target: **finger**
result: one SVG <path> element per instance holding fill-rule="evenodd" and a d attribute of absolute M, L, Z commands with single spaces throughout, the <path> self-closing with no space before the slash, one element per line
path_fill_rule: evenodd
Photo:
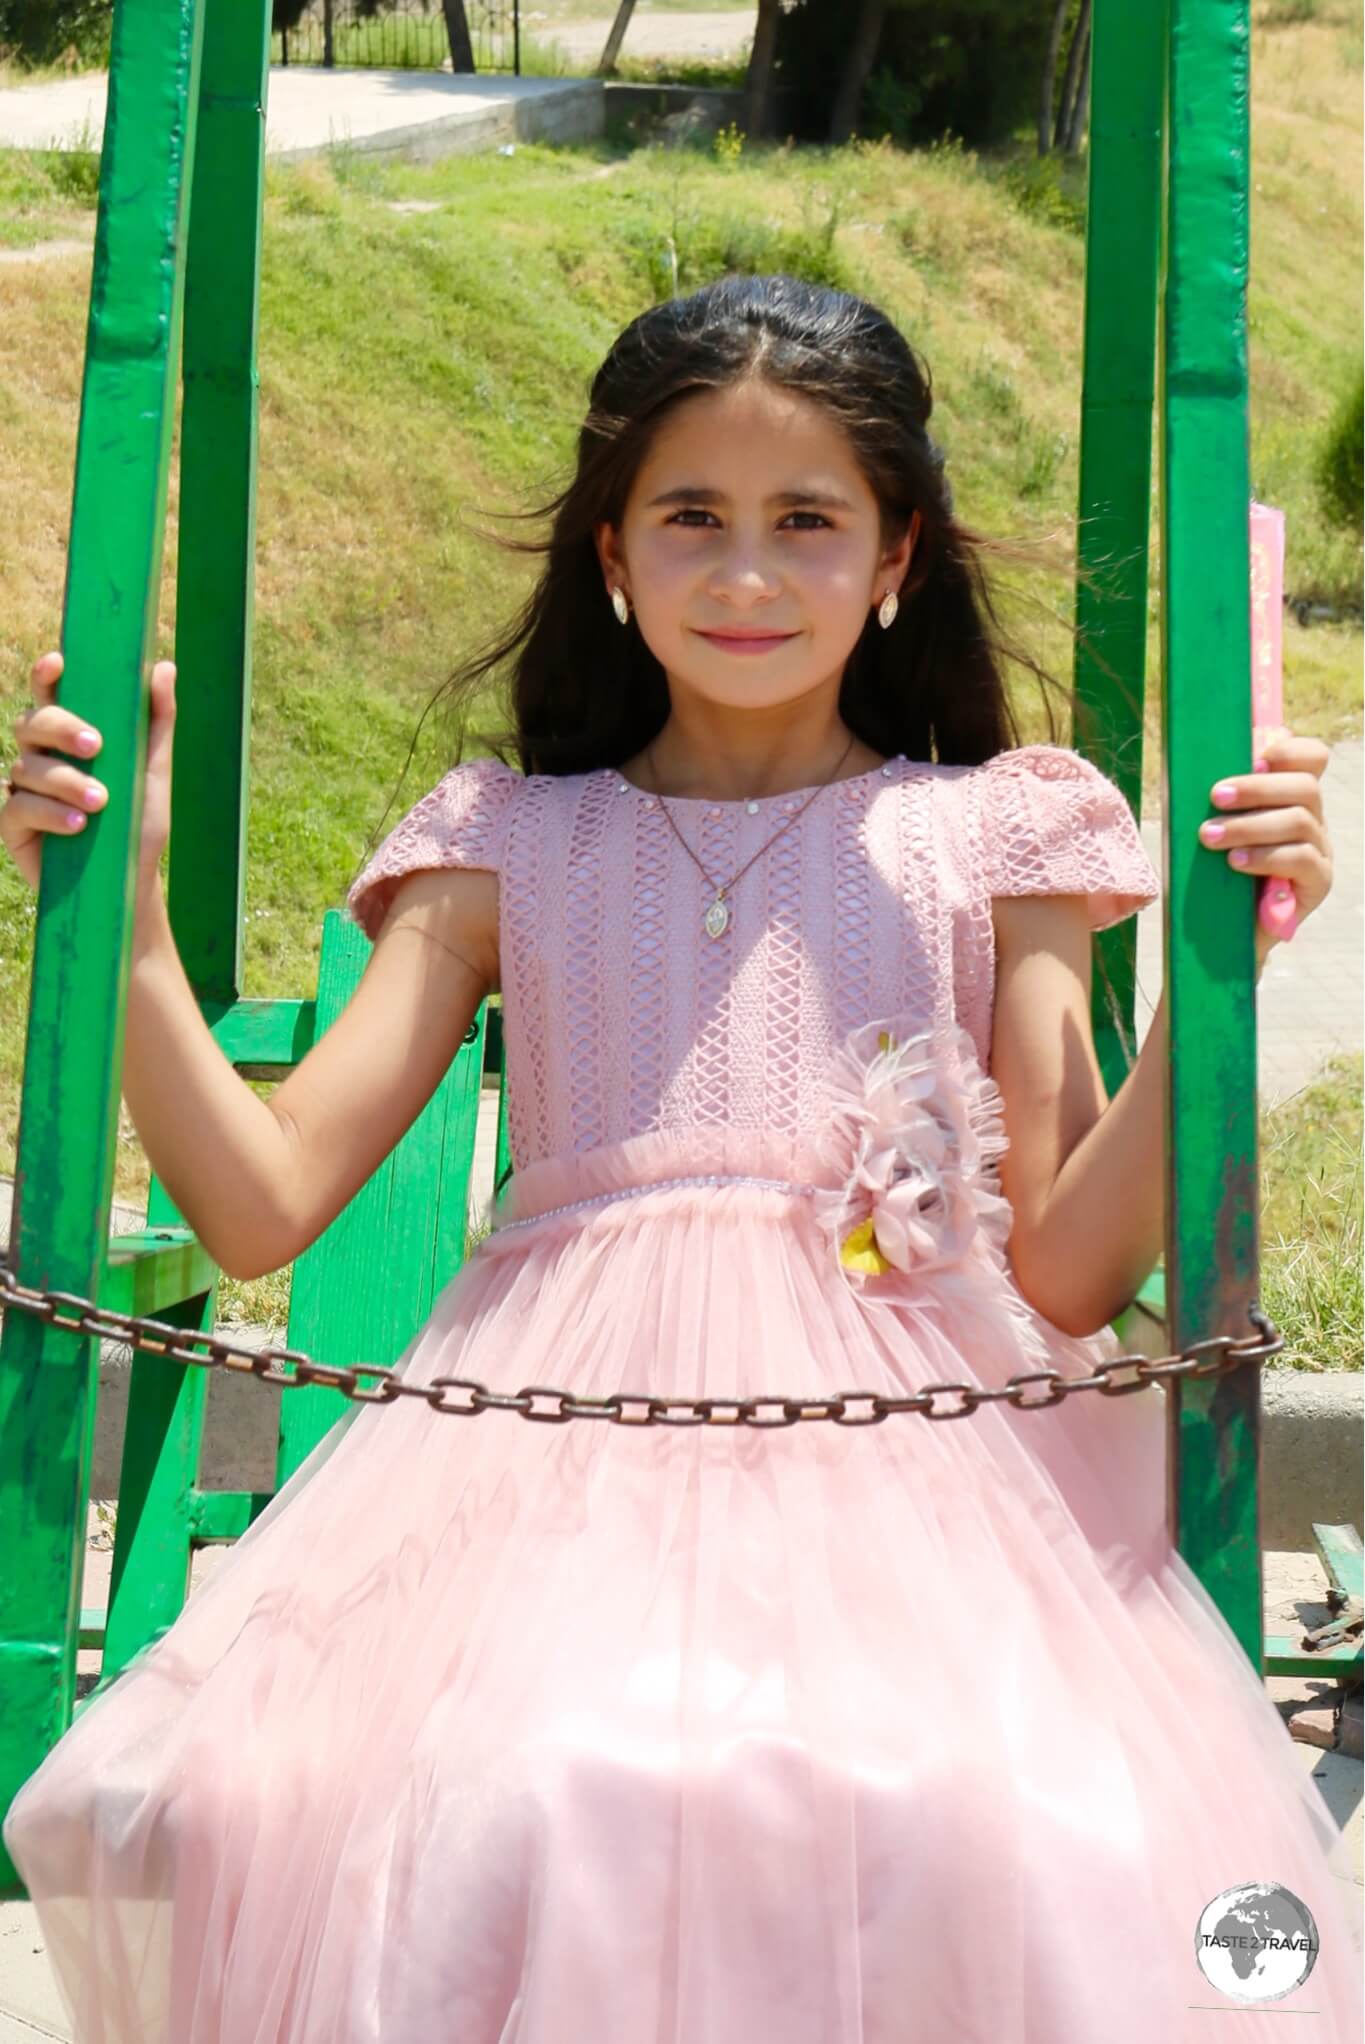
<path fill-rule="evenodd" d="M 93 812 L 105 807 L 109 794 L 102 783 L 76 767 L 54 756 L 23 751 L 10 770 L 10 778 L 16 790 L 64 805 L 73 805 L 84 811 Z"/>
<path fill-rule="evenodd" d="M 1322 739 L 1306 734 L 1296 734 L 1283 727 L 1274 727 L 1255 742 L 1255 756 L 1265 758 L 1268 768 L 1305 770 L 1320 775 L 1330 759 L 1330 749 Z"/>
<path fill-rule="evenodd" d="M 1222 850 L 1253 846 L 1265 848 L 1280 843 L 1310 843 L 1329 855 L 1331 847 L 1325 826 L 1317 813 L 1305 804 L 1251 811 L 1241 815 L 1221 815 L 1206 820 L 1199 828 L 1200 839 L 1207 845 Z"/>
<path fill-rule="evenodd" d="M 40 701 L 51 701 L 55 695 L 57 684 L 64 670 L 64 658 L 60 651 L 53 650 L 39 657 L 30 670 L 30 690 Z"/>
<path fill-rule="evenodd" d="M 42 748 L 64 751 L 85 759 L 92 758 L 102 747 L 102 737 L 98 730 L 72 712 L 52 703 L 45 703 L 30 709 L 14 719 L 12 727 L 22 749 Z"/>
<path fill-rule="evenodd" d="M 1333 862 L 1312 843 L 1302 841 L 1289 844 L 1241 847 L 1227 854 L 1228 860 L 1235 870 L 1259 877 L 1280 877 L 1291 881 L 1317 899 L 1330 890 Z"/>
<path fill-rule="evenodd" d="M 87 825 L 88 817 L 84 810 L 62 800 L 51 800 L 46 795 L 17 787 L 0 814 L 9 830 L 16 823 L 26 832 L 39 831 L 65 835 L 78 834 Z M 12 837 L 6 836 L 6 843 L 12 842 Z"/>
<path fill-rule="evenodd" d="M 170 770 L 173 754 L 175 715 L 176 709 L 174 687 L 176 670 L 173 662 L 165 661 L 155 664 L 152 677 L 152 727 L 148 739 L 147 762 L 149 771 Z"/>
<path fill-rule="evenodd" d="M 1317 772 L 1290 767 L 1274 766 L 1266 773 L 1228 776 L 1210 788 L 1210 807 L 1222 817 L 1230 811 L 1280 807 L 1296 802 L 1320 813 L 1322 801 L 1320 778 Z"/>

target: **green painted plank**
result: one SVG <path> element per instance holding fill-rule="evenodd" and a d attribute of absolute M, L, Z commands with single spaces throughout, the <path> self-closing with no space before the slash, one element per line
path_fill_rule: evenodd
<path fill-rule="evenodd" d="M 116 1313 L 170 1319 L 165 1309 L 206 1293 L 218 1278 L 218 1268 L 188 1228 L 180 1227 L 135 1232 L 110 1238 L 108 1255 L 96 1296 L 102 1309 Z"/>
<path fill-rule="evenodd" d="M 215 1491 L 196 1491 L 191 1501 L 192 1538 L 195 1546 L 231 1541 L 241 1536 L 272 1501 L 275 1492 Z M 263 1386 L 260 1394 L 264 1396 L 291 1396 L 296 1394 L 273 1392 Z"/>
<path fill-rule="evenodd" d="M 195 992 L 227 1000 L 239 993 L 247 820 L 257 441 L 257 340 L 270 18 L 266 0 L 208 0 L 186 291 L 176 627 L 178 695 L 168 907 L 181 958 Z"/>
<path fill-rule="evenodd" d="M 207 1389 L 207 1371 L 145 1352 L 134 1352 L 119 1483 L 108 1619 L 101 1670 L 102 1679 L 118 1672 L 179 1616 L 189 1593 L 192 1488 L 197 1481 Z M 216 1289 L 168 1310 L 162 1317 L 177 1326 L 209 1330 L 214 1323 Z"/>
<path fill-rule="evenodd" d="M 1161 343 L 1161 508 L 1164 599 L 1162 606 L 1166 775 L 1163 821 L 1169 902 L 1165 931 L 1165 978 L 1170 1026 L 1168 1223 L 1165 1262 L 1173 1347 L 1217 1333 L 1250 1334 L 1246 1309 L 1259 1290 L 1254 887 L 1196 840 L 1217 777 L 1250 768 L 1249 477 L 1246 300 L 1248 251 L 1249 0 L 1170 0 L 1167 198 Z M 1258 1670 L 1262 1663 L 1262 1599 L 1258 1529 L 1259 1369 L 1250 1367 L 1198 1383 L 1172 1383 L 1171 1524 L 1180 1547 Z"/>
<path fill-rule="evenodd" d="M 112 799 L 81 833 L 46 844 L 39 897 L 17 1159 L 13 1254 L 25 1282 L 94 1295 L 105 1259 L 118 1114 L 132 907 L 145 766 L 149 675 L 155 640 L 180 323 L 182 259 L 194 139 L 203 18 L 196 0 L 123 0 L 115 10 L 62 630 L 66 665 L 61 700 L 105 734 L 100 769 Z M 0 1553 L 24 1556 L 24 1567 L 0 1571 L 0 1808 L 9 1800 L 71 1720 L 98 1359 L 93 1341 L 53 1331 L 28 1315 L 7 1315 L 0 1337 L 0 1432 L 7 1444 L 0 1476 Z M 0 1847 L 0 1893 L 16 1892 L 17 1874 Z"/>
<path fill-rule="evenodd" d="M 504 1189 L 512 1174 L 513 1162 L 510 1147 L 508 1123 L 509 1093 L 507 1079 L 505 1038 L 500 1033 L 499 1049 L 500 1067 L 500 1081 L 494 1169 L 494 1187 Z"/>
<path fill-rule="evenodd" d="M 1365 1556 L 1359 1531 L 1353 1525 L 1313 1522 L 1314 1543 L 1329 1582 L 1335 1590 L 1347 1597 L 1365 1600 Z"/>
<path fill-rule="evenodd" d="M 1161 168 L 1164 37 L 1161 11 L 1146 0 L 1099 0 L 1094 10 L 1078 527 L 1075 687 L 1079 703 L 1093 714 L 1081 748 L 1119 787 L 1137 815 L 1141 804 Z M 1137 921 L 1133 918 L 1095 936 L 1099 963 L 1092 985 L 1092 1025 L 1102 1073 L 1111 1098 L 1118 1091 L 1136 1054 L 1134 1002 Z"/>
<path fill-rule="evenodd" d="M 288 1345 L 336 1364 L 392 1364 L 428 1315 L 434 1296 L 463 1260 L 482 1050 L 482 1026 L 476 1029 L 401 1142 L 315 1243 L 296 1260 L 292 1277 Z M 350 1001 L 372 949 L 363 932 L 332 909 L 324 921 L 317 1001 L 317 1030 L 323 1034 Z M 280 1484 L 350 1406 L 343 1394 L 323 1386 L 287 1393 L 281 1416 Z"/>
<path fill-rule="evenodd" d="M 316 1024 L 315 1003 L 311 1000 L 280 1000 L 246 999 L 222 1004 L 207 998 L 200 1003 L 201 1011 L 220 1049 L 234 1064 L 259 1068 L 277 1067 L 281 1074 L 299 1063 L 315 1041 Z"/>
<path fill-rule="evenodd" d="M 1312 1652 L 1302 1649 L 1299 1634 L 1266 1633 L 1261 1671 L 1266 1675 L 1320 1677 L 1351 1685 L 1360 1681 L 1365 1662 L 1359 1639 Z"/>

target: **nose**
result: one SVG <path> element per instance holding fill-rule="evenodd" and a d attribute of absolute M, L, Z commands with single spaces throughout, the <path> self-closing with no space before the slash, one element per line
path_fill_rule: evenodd
<path fill-rule="evenodd" d="M 781 593 L 782 575 L 764 561 L 761 546 L 738 541 L 710 566 L 707 579 L 709 591 L 723 600 L 736 604 L 769 601 Z"/>

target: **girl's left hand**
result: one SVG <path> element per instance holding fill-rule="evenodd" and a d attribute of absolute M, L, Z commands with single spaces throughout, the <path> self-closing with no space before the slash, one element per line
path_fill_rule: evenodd
<path fill-rule="evenodd" d="M 1320 906 L 1331 889 L 1333 874 L 1332 846 L 1324 822 L 1320 781 L 1331 753 L 1322 739 L 1295 735 L 1285 726 L 1255 734 L 1254 758 L 1264 762 L 1264 770 L 1227 778 L 1210 792 L 1216 815 L 1200 827 L 1201 843 L 1226 855 L 1235 869 L 1257 877 L 1277 877 L 1288 881 L 1295 891 L 1298 924 Z M 1257 919 L 1256 928 L 1257 971 L 1278 940 L 1265 931 Z"/>

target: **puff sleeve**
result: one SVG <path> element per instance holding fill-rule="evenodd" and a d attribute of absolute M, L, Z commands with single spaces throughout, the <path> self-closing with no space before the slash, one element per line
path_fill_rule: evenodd
<path fill-rule="evenodd" d="M 1078 894 L 1087 897 L 1091 927 L 1098 930 L 1123 920 L 1161 895 L 1161 883 L 1144 847 L 1130 807 L 1114 783 L 1080 753 L 1055 745 L 1029 745 L 995 755 L 978 769 L 979 834 L 989 895 Z"/>
<path fill-rule="evenodd" d="M 345 900 L 345 914 L 375 941 L 399 881 L 414 870 L 459 867 L 498 871 L 511 803 L 522 778 L 516 770 L 491 757 L 480 757 L 457 764 L 400 819 L 350 886 Z"/>

